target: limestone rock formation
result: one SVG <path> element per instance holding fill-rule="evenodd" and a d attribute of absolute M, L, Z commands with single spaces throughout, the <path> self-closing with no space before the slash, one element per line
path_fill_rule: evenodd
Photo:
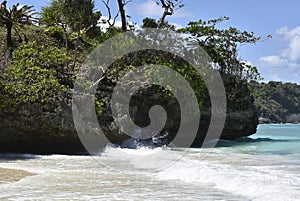
<path fill-rule="evenodd" d="M 79 139 L 73 121 L 72 110 L 71 104 L 61 103 L 59 107 L 43 106 L 37 104 L 20 106 L 13 110 L 9 109 L 5 109 L 0 112 L 0 152 L 22 152 L 48 154 L 51 153 L 62 153 L 71 154 L 84 153 L 85 150 Z M 254 134 L 258 123 L 258 118 L 253 105 L 254 100 L 251 96 L 246 84 L 241 83 L 228 79 L 224 81 L 227 94 L 227 115 L 224 129 L 221 137 L 222 139 L 233 140 L 237 138 Z M 151 90 L 133 98 L 131 102 L 131 117 L 136 124 L 140 126 L 146 126 L 149 122 L 148 112 L 151 106 L 158 104 L 164 107 L 168 114 L 168 119 L 165 127 L 161 133 L 154 138 L 147 141 L 147 143 L 156 146 L 169 143 L 175 137 L 180 121 L 180 109 L 177 101 L 173 99 L 169 100 L 160 96 Z M 99 119 L 99 123 L 103 129 L 107 137 L 112 143 L 124 146 L 131 147 L 124 142 L 131 138 L 120 132 L 114 125 L 112 117 L 108 109 Z M 209 100 L 207 100 L 201 112 L 201 118 L 197 135 L 193 143 L 192 147 L 201 147 L 207 131 L 210 121 L 210 108 Z"/>

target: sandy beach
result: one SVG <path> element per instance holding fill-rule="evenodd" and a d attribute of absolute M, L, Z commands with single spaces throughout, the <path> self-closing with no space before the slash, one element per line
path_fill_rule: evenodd
<path fill-rule="evenodd" d="M 30 176 L 35 175 L 26 171 L 21 170 L 13 169 L 0 168 L 0 184 L 10 183 L 11 182 L 15 182 L 20 180 L 28 176 Z"/>

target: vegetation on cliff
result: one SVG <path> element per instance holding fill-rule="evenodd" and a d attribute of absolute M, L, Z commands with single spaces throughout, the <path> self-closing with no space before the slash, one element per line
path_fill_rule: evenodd
<path fill-rule="evenodd" d="M 262 123 L 296 123 L 300 123 L 300 86 L 294 83 L 287 83 L 277 82 L 271 81 L 267 83 L 262 83 L 251 81 L 249 85 L 251 92 L 255 99 L 255 106 Z"/>
<path fill-rule="evenodd" d="M 101 13 L 94 11 L 94 2 L 90 0 L 67 1 L 57 0 L 52 0 L 48 6 L 43 8 L 39 18 L 35 13 L 32 6 L 24 6 L 20 9 L 18 5 L 14 5 L 12 9 L 6 8 L 2 8 L 0 14 L 1 36 L 1 78 L 2 102 L 12 102 L 8 99 L 14 100 L 13 103 L 43 101 L 49 96 L 54 95 L 56 96 L 66 88 L 72 88 L 72 82 L 80 65 L 83 61 L 86 55 L 96 46 L 112 36 L 123 31 L 122 29 L 111 26 L 105 32 L 99 28 Z M 237 50 L 239 44 L 246 43 L 255 43 L 260 39 L 255 37 L 252 33 L 239 31 L 238 29 L 230 27 L 229 29 L 219 29 L 216 25 L 229 18 L 225 17 L 214 20 L 193 22 L 190 22 L 186 28 L 177 31 L 188 34 L 202 46 L 209 54 L 215 63 L 220 72 L 233 75 L 240 80 L 255 78 L 259 75 L 255 67 L 247 65 L 243 62 L 237 59 L 238 55 Z M 166 10 L 163 14 L 162 18 L 158 20 L 146 18 L 142 27 L 146 28 L 149 27 L 149 20 L 158 27 L 165 29 L 175 29 L 167 23 L 166 16 L 173 14 L 175 10 L 183 6 L 182 1 L 162 1 L 161 4 Z M 169 56 L 164 60 L 157 61 L 155 63 L 166 64 L 171 57 Z M 9 20 L 13 12 L 17 12 L 17 19 Z M 132 59 L 125 64 L 130 67 L 132 63 L 139 63 Z M 187 77 L 191 77 L 191 70 L 184 71 Z M 12 35 L 7 31 L 6 35 L 3 29 L 9 29 L 13 30 Z M 157 53 L 154 53 L 148 56 L 153 58 Z M 173 67 L 177 70 L 182 67 L 176 66 Z M 3 40 L 4 36 L 9 37 L 7 40 Z M 7 27 L 9 22 L 12 27 Z M 39 20 L 38 25 L 35 20 Z M 26 37 L 26 41 L 21 39 Z M 23 32 L 18 31 L 22 28 Z M 144 60 L 152 60 L 148 58 Z"/>
<path fill-rule="evenodd" d="M 70 105 L 70 93 L 73 88 L 73 82 L 80 67 L 89 53 L 100 44 L 119 33 L 125 32 L 136 29 L 127 19 L 125 6 L 129 1 L 118 0 L 119 11 L 114 17 L 109 5 L 109 1 L 103 1 L 109 15 L 109 21 L 101 20 L 101 11 L 95 11 L 95 5 L 93 0 L 52 0 L 47 7 L 42 8 L 40 15 L 35 14 L 32 6 L 26 6 L 19 9 L 18 5 L 14 5 L 12 9 L 3 7 L 0 12 L 0 108 L 5 112 L 28 105 L 38 105 L 43 108 L 42 113 L 53 112 L 63 104 Z M 180 0 L 162 0 L 157 2 L 165 10 L 160 19 L 144 18 L 142 27 L 172 30 L 186 35 L 199 46 L 203 47 L 212 59 L 213 63 L 211 67 L 222 74 L 225 84 L 229 86 L 226 90 L 231 112 L 241 109 L 251 110 L 251 102 L 245 85 L 249 79 L 259 79 L 259 74 L 256 68 L 238 59 L 238 50 L 240 45 L 246 43 L 254 44 L 261 39 L 250 32 L 241 31 L 236 28 L 230 27 L 226 29 L 219 28 L 219 24 L 230 19 L 226 17 L 205 21 L 201 20 L 189 23 L 186 27 L 178 30 L 167 22 L 166 17 L 173 14 L 176 10 L 184 6 Z M 101 80 L 96 97 L 96 109 L 99 115 L 104 115 L 109 111 L 108 107 L 110 103 L 112 89 L 119 78 L 127 71 L 137 66 L 148 64 L 157 64 L 166 65 L 177 71 L 190 82 L 197 95 L 200 106 L 209 106 L 206 88 L 201 76 L 196 73 L 193 68 L 180 58 L 176 58 L 172 54 L 149 50 L 145 52 L 133 53 L 118 59 L 111 65 L 109 70 Z M 155 93 L 165 98 L 170 97 L 170 93 L 160 88 Z M 248 100 L 233 99 L 241 92 L 247 94 Z M 12 11 L 18 12 L 18 21 L 9 21 Z M 250 118 L 254 126 L 250 126 L 252 134 L 256 126 L 255 115 L 251 113 Z M 115 22 L 120 13 L 123 26 L 115 27 Z M 105 117 L 105 121 L 112 119 Z M 104 23 L 107 28 L 102 28 Z"/>

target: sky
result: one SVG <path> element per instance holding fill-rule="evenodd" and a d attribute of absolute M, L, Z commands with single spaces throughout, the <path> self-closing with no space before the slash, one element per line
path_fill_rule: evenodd
<path fill-rule="evenodd" d="M 264 82 L 272 81 L 292 82 L 300 84 L 300 0 L 288 0 L 284 1 L 278 0 L 254 0 L 250 1 L 232 0 L 183 0 L 185 6 L 176 12 L 173 17 L 168 17 L 167 20 L 178 27 L 182 27 L 191 21 L 214 19 L 223 16 L 227 16 L 231 19 L 222 26 L 227 27 L 232 26 L 242 30 L 253 32 L 264 39 L 254 45 L 244 45 L 240 47 L 239 56 L 241 60 L 247 61 L 253 65 L 258 67 L 258 69 L 264 79 Z M 127 14 L 131 16 L 131 21 L 141 24 L 143 18 L 148 17 L 159 19 L 163 11 L 160 7 L 156 5 L 155 0 L 134 0 L 126 5 Z M 19 2 L 21 4 L 34 5 L 37 11 L 40 11 L 41 7 L 48 5 L 49 1 L 7 0 L 9 8 L 14 4 Z M 95 0 L 96 6 L 96 10 L 100 10 L 105 16 L 105 8 L 100 0 Z M 111 0 L 113 11 L 118 7 L 114 4 L 115 0 Z M 272 35 L 272 39 L 267 39 L 267 35 Z"/>

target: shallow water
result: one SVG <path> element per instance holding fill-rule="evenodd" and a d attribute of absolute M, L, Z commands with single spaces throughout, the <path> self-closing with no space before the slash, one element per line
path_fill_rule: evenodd
<path fill-rule="evenodd" d="M 0 155 L 0 167 L 4 168 L 24 170 L 35 174 L 16 181 L 0 183 L 0 199 L 9 200 L 67 200 L 71 199 L 82 200 L 219 200 L 300 200 L 300 150 L 300 125 L 260 125 L 257 134 L 249 138 L 243 139 L 238 142 L 221 141 L 219 147 L 212 149 L 191 149 L 187 150 L 179 149 L 174 150 L 164 149 L 150 149 L 142 148 L 138 150 L 122 149 L 108 147 L 100 156 L 93 157 L 87 156 L 70 156 L 58 155 L 44 156 L 22 155 Z"/>

